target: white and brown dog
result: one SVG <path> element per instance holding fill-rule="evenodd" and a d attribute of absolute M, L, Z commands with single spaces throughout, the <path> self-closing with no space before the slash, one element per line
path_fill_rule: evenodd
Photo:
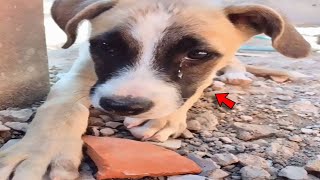
<path fill-rule="evenodd" d="M 0 152 L 0 180 L 6 180 L 13 174 L 13 180 L 40 180 L 49 167 L 50 178 L 59 180 L 76 179 L 78 175 L 78 168 L 82 155 L 82 142 L 81 137 L 87 127 L 89 112 L 88 108 L 91 104 L 99 109 L 126 117 L 125 124 L 136 138 L 164 141 L 171 137 L 177 137 L 186 129 L 186 113 L 198 99 L 205 88 L 209 86 L 219 70 L 227 66 L 229 73 L 245 72 L 245 67 L 235 60 L 235 53 L 243 43 L 256 34 L 264 33 L 272 38 L 274 48 L 286 56 L 297 58 L 308 56 L 311 47 L 294 28 L 276 12 L 269 8 L 257 5 L 243 6 L 230 6 L 223 8 L 217 8 L 211 0 L 73 0 L 57 0 L 53 5 L 52 14 L 55 21 L 67 34 L 68 40 L 64 48 L 70 47 L 76 39 L 78 23 L 86 19 L 91 22 L 91 35 L 87 45 L 80 49 L 80 54 L 69 73 L 52 88 L 47 100 L 39 109 L 25 137 L 15 145 Z"/>

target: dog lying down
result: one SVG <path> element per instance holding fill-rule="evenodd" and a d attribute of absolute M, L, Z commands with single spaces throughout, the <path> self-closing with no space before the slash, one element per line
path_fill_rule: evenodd
<path fill-rule="evenodd" d="M 214 6 L 211 0 L 63 0 L 56 0 L 52 8 L 52 15 L 57 24 L 64 30 L 67 35 L 68 39 L 63 48 L 68 48 L 75 42 L 77 34 L 77 26 L 81 21 L 86 19 L 90 21 L 92 26 L 90 38 L 87 45 L 80 49 L 80 54 L 69 73 L 52 88 L 45 103 L 40 107 L 24 138 L 18 143 L 0 152 L 0 180 L 5 180 L 13 173 L 13 180 L 41 180 L 50 164 L 49 172 L 52 179 L 66 180 L 78 178 L 78 169 L 82 155 L 82 142 L 81 137 L 87 127 L 90 105 L 105 111 L 126 117 L 124 124 L 135 137 L 145 140 L 165 141 L 170 137 L 178 137 L 186 128 L 186 115 L 188 110 L 197 101 L 204 89 L 210 85 L 217 72 L 222 68 L 226 68 L 226 74 L 235 72 L 245 73 L 245 67 L 235 59 L 235 54 L 239 47 L 251 37 L 260 33 L 264 33 L 272 38 L 273 47 L 282 54 L 289 57 L 300 58 L 307 56 L 310 50 L 310 46 L 289 22 L 272 9 L 258 5 L 237 5 L 220 8 Z"/>

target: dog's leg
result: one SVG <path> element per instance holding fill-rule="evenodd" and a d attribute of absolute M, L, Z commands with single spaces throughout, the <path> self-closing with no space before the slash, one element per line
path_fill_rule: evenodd
<path fill-rule="evenodd" d="M 245 65 L 239 60 L 238 60 L 235 56 L 222 71 L 224 72 L 224 74 L 218 77 L 218 79 L 228 84 L 237 85 L 243 85 L 250 84 L 252 81 L 253 80 L 249 77 L 247 77 L 251 75 L 248 73 L 247 73 Z"/>
<path fill-rule="evenodd" d="M 194 95 L 185 102 L 183 106 L 173 113 L 163 118 L 150 120 L 144 120 L 138 119 L 126 118 L 124 123 L 126 126 L 134 136 L 140 139 L 146 140 L 148 139 L 156 141 L 166 141 L 170 137 L 176 138 L 180 136 L 187 127 L 186 121 L 187 117 L 187 112 L 200 97 L 204 89 L 208 87 L 212 82 L 212 78 L 208 78 L 210 79 L 200 87 L 198 89 Z"/>
<path fill-rule="evenodd" d="M 50 164 L 50 173 L 51 179 L 72 180 L 77 178 L 78 174 L 78 167 L 80 163 L 82 155 L 82 143 L 81 136 L 86 130 L 89 113 L 88 108 L 90 104 L 89 99 L 89 92 L 90 88 L 95 81 L 92 62 L 87 57 L 79 56 L 83 57 L 77 60 L 69 73 L 65 77 L 52 87 L 46 102 L 39 108 L 35 117 L 25 137 L 16 144 L 0 152 L 0 180 L 6 180 L 14 172 L 13 180 L 41 180 Z"/>

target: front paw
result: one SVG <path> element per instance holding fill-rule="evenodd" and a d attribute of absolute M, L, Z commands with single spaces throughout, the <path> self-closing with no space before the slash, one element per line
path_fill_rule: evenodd
<path fill-rule="evenodd" d="M 126 118 L 124 124 L 135 137 L 143 140 L 147 140 L 158 141 L 162 142 L 168 140 L 170 136 L 171 137 L 176 138 L 180 136 L 186 128 L 187 127 L 186 120 L 186 114 L 184 113 L 185 114 L 174 115 L 168 116 L 164 118 L 149 120 L 145 120 L 130 118 Z"/>
<path fill-rule="evenodd" d="M 44 140 L 34 139 L 36 141 L 28 141 L 24 139 L 21 140 L 16 144 L 0 152 L 0 174 L 1 180 L 9 179 L 10 174 L 14 174 L 12 180 L 42 180 L 44 175 L 46 172 L 48 167 L 50 166 L 50 178 L 54 180 L 75 180 L 78 176 L 78 167 L 81 161 L 82 153 L 81 151 L 82 147 L 82 139 L 75 139 L 71 140 L 61 139 L 60 140 L 47 138 L 49 139 Z"/>
<path fill-rule="evenodd" d="M 247 85 L 252 83 L 252 79 L 250 79 L 254 77 L 255 76 L 247 72 L 226 72 L 226 73 L 218 77 L 219 80 L 224 82 L 228 84 L 235 85 Z"/>

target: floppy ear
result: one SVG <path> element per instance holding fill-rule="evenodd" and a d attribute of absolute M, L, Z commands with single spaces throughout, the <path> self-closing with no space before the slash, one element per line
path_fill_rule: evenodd
<path fill-rule="evenodd" d="M 51 9 L 51 13 L 54 20 L 58 25 L 67 35 L 67 41 L 62 48 L 68 48 L 75 42 L 77 34 L 78 25 L 81 21 L 86 19 L 89 20 L 94 18 L 100 14 L 112 8 L 117 2 L 117 0 L 55 0 Z"/>
<path fill-rule="evenodd" d="M 309 55 L 311 49 L 310 45 L 296 30 L 293 25 L 287 22 L 281 15 L 270 8 L 264 6 L 258 5 L 248 5 L 244 6 L 229 6 L 224 9 L 224 13 L 235 26 L 237 28 L 245 34 L 248 38 L 257 34 L 264 33 L 272 38 L 272 43 L 274 48 L 284 55 L 289 57 L 296 58 L 300 58 L 305 57 Z"/>

